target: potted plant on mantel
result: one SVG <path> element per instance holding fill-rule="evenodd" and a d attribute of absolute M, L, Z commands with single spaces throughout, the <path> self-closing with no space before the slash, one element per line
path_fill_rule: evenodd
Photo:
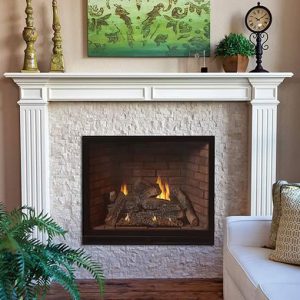
<path fill-rule="evenodd" d="M 56 283 L 62 286 L 70 295 L 73 300 L 80 300 L 80 294 L 75 279 L 75 267 L 83 268 L 91 274 L 99 285 L 101 299 L 103 294 L 103 286 L 104 280 L 101 267 L 96 263 L 81 249 L 73 249 L 63 243 L 54 243 L 53 237 L 64 237 L 66 232 L 48 216 L 43 214 L 36 215 L 32 209 L 27 207 L 23 207 L 7 213 L 0 202 L 0 299 L 33 300 L 40 299 L 44 299 L 52 283 Z M 31 237 L 32 232 L 36 229 L 48 235 L 47 244 L 40 241 Z"/>
<path fill-rule="evenodd" d="M 216 56 L 221 56 L 223 59 L 223 67 L 225 72 L 245 72 L 247 68 L 250 56 L 255 56 L 255 47 L 247 38 L 243 36 L 243 34 L 230 33 L 230 34 L 225 36 L 220 42 L 217 46 L 215 52 Z"/>

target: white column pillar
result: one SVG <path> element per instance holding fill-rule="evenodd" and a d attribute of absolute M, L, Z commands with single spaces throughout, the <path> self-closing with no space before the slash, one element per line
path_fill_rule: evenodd
<path fill-rule="evenodd" d="M 251 112 L 250 116 L 251 126 L 250 155 L 251 160 L 250 173 L 250 189 L 251 211 L 251 215 L 258 216 L 272 215 L 272 185 L 276 180 L 276 148 L 277 126 L 277 106 L 279 102 L 277 98 L 277 91 L 278 85 L 284 80 L 273 78 L 267 78 L 263 79 L 249 78 L 252 88 Z"/>
<path fill-rule="evenodd" d="M 21 155 L 21 190 L 22 204 L 34 208 L 37 214 L 42 212 L 46 213 L 50 213 L 49 189 L 49 153 L 48 149 L 49 145 L 48 120 L 48 113 L 47 90 L 44 84 L 40 86 L 29 84 L 21 84 L 20 89 L 21 98 L 18 103 L 20 106 L 20 121 Z M 38 234 L 35 232 L 33 236 L 42 240 L 46 238 L 43 234 Z"/>

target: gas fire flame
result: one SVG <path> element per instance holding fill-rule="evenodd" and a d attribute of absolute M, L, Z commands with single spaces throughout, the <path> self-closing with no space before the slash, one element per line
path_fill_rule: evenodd
<path fill-rule="evenodd" d="M 161 191 L 161 194 L 156 197 L 156 198 L 165 200 L 170 201 L 170 189 L 168 183 L 163 183 L 159 175 L 156 182 L 159 186 Z"/>
<path fill-rule="evenodd" d="M 128 189 L 126 184 L 122 184 L 121 187 L 121 191 L 126 197 L 128 194 Z"/>
<path fill-rule="evenodd" d="M 157 220 L 156 216 L 153 216 L 152 220 L 153 222 L 157 222 Z"/>
<path fill-rule="evenodd" d="M 128 212 L 125 218 L 125 221 L 129 222 L 130 220 L 130 219 Z"/>

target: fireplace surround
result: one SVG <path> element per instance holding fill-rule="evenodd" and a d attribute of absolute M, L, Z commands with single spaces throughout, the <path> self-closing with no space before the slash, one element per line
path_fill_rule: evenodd
<path fill-rule="evenodd" d="M 175 73 L 169 74 L 107 74 L 77 73 L 53 74 L 49 73 L 33 74 L 14 73 L 5 75 L 12 78 L 20 87 L 20 102 L 22 185 L 22 204 L 35 207 L 38 212 L 42 210 L 49 213 L 68 231 L 67 242 L 74 247 L 81 246 L 82 225 L 81 190 L 81 158 L 82 136 L 162 136 L 166 135 L 195 136 L 202 135 L 215 136 L 215 228 L 214 245 L 191 246 L 187 245 L 128 245 L 84 246 L 92 257 L 103 264 L 107 278 L 141 278 L 152 277 L 161 278 L 200 277 L 205 278 L 222 277 L 222 256 L 223 222 L 225 216 L 239 214 L 268 215 L 272 212 L 271 197 L 271 185 L 276 179 L 276 124 L 278 99 L 277 88 L 284 78 L 292 76 L 292 73 L 244 74 L 213 73 L 203 74 L 194 73 L 186 74 Z M 84 274 L 79 274 L 81 278 L 86 278 Z"/>
<path fill-rule="evenodd" d="M 214 136 L 103 136 L 83 136 L 82 140 L 83 208 L 83 244 L 175 244 L 179 245 L 190 244 L 212 245 L 214 241 Z"/>

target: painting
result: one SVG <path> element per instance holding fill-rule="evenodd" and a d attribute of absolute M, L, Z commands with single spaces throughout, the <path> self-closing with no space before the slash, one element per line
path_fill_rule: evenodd
<path fill-rule="evenodd" d="M 210 53 L 210 0 L 88 0 L 88 55 L 91 57 L 187 57 L 195 54 Z"/>

